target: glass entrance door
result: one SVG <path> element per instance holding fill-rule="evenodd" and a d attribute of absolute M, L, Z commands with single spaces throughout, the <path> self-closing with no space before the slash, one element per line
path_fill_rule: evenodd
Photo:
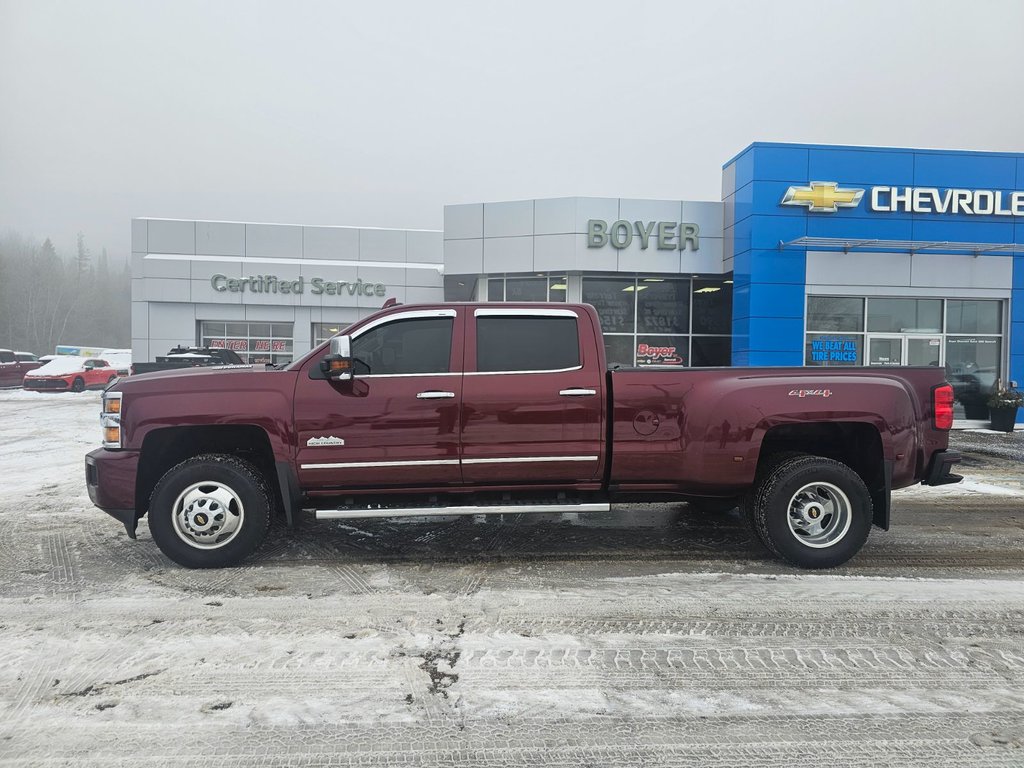
<path fill-rule="evenodd" d="M 900 334 L 892 335 L 869 335 L 868 340 L 868 355 L 867 364 L 871 366 L 942 366 L 943 360 L 942 337 Z"/>
<path fill-rule="evenodd" d="M 874 335 L 868 337 L 868 356 L 867 365 L 872 366 L 898 366 L 903 365 L 903 337 L 898 335 L 886 336 Z"/>
<path fill-rule="evenodd" d="M 905 353 L 906 365 L 913 366 L 932 366 L 939 367 L 942 363 L 942 350 L 941 337 L 906 336 L 905 341 Z"/>

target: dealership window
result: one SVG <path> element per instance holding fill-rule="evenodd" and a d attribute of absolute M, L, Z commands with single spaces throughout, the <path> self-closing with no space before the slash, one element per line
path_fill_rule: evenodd
<path fill-rule="evenodd" d="M 807 331 L 805 339 L 805 364 L 811 366 L 878 366 L 921 365 L 942 366 L 953 388 L 959 408 L 956 415 L 968 418 L 987 418 L 986 401 L 1001 375 L 1004 351 L 1003 328 L 1003 302 L 998 300 L 864 297 L 810 296 L 807 300 Z"/>
<path fill-rule="evenodd" d="M 807 299 L 807 331 L 805 347 L 805 364 L 811 366 L 855 366 L 864 364 L 865 299 L 860 297 L 834 297 L 812 296 Z"/>
<path fill-rule="evenodd" d="M 662 277 L 585 277 L 582 282 L 582 302 L 594 305 L 599 315 L 609 365 L 636 366 L 670 365 L 689 366 L 729 366 L 731 361 L 731 321 L 732 281 Z"/>
<path fill-rule="evenodd" d="M 347 327 L 348 323 L 331 322 L 325 323 L 312 323 L 312 345 L 315 347 L 331 338 L 342 330 Z"/>
<path fill-rule="evenodd" d="M 200 346 L 231 349 L 236 352 L 246 363 L 255 364 L 269 363 L 280 366 L 291 362 L 293 358 L 293 323 L 237 322 L 201 321 L 199 325 L 198 338 Z"/>
<path fill-rule="evenodd" d="M 870 298 L 868 302 L 867 319 L 867 331 L 872 332 L 901 333 L 938 333 L 942 331 L 942 299 L 876 298 Z"/>
<path fill-rule="evenodd" d="M 515 302 L 566 302 L 567 282 L 567 276 L 502 277 L 488 277 L 487 284 L 487 300 L 494 302 L 504 301 Z"/>

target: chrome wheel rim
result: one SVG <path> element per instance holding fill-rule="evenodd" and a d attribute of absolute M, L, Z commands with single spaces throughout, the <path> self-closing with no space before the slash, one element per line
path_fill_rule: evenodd
<path fill-rule="evenodd" d="M 225 484 L 214 481 L 205 481 L 188 486 L 177 498 L 172 508 L 172 520 L 175 533 L 183 541 L 194 548 L 208 550 L 223 547 L 235 538 L 241 529 L 244 521 L 244 508 L 238 494 Z"/>
<path fill-rule="evenodd" d="M 826 548 L 834 545 L 844 538 L 850 528 L 852 521 L 852 505 L 847 495 L 835 484 L 824 482 L 817 482 L 804 485 L 793 496 L 788 506 L 787 519 L 789 530 L 796 540 L 810 548 Z"/>

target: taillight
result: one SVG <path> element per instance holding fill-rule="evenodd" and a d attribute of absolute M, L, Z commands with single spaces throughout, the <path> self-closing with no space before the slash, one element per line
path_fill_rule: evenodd
<path fill-rule="evenodd" d="M 947 383 L 933 387 L 932 394 L 933 418 L 933 425 L 935 429 L 944 430 L 950 430 L 953 424 L 953 408 L 954 400 L 953 387 Z"/>

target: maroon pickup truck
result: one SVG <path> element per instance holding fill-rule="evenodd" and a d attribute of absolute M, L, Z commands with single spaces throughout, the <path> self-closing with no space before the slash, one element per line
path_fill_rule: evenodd
<path fill-rule="evenodd" d="M 947 449 L 954 394 L 936 367 L 865 369 L 755 368 L 607 370 L 598 316 L 592 306 L 564 304 L 449 304 L 394 307 L 372 314 L 281 371 L 255 366 L 186 369 L 118 379 L 103 395 L 103 447 L 86 456 L 87 489 L 94 504 L 121 521 L 134 539 L 138 519 L 147 513 L 152 537 L 163 552 L 180 565 L 200 568 L 233 565 L 258 549 L 276 512 L 292 527 L 304 514 L 327 519 L 533 512 L 606 512 L 614 502 L 683 500 L 706 512 L 740 506 L 766 549 L 792 564 L 812 568 L 832 567 L 850 559 L 864 545 L 872 525 L 889 527 L 890 491 L 921 482 L 934 485 L 960 481 L 950 470 L 960 457 Z"/>

